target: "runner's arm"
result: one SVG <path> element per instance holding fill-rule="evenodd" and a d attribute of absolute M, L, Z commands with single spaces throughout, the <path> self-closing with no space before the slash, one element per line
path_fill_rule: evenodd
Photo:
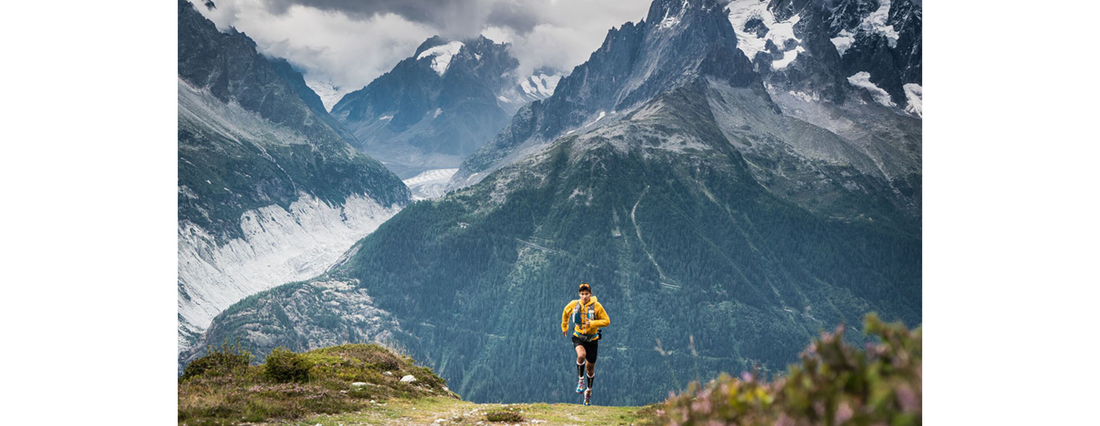
<path fill-rule="evenodd" d="M 568 329 L 568 323 L 569 315 L 573 309 L 573 307 L 576 302 L 577 301 L 573 301 L 566 305 L 563 311 L 562 316 L 561 327 L 562 333 L 566 333 Z"/>
<path fill-rule="evenodd" d="M 606 312 L 603 308 L 602 305 L 597 302 L 595 312 L 595 319 L 589 322 L 589 327 L 605 327 L 609 326 L 610 322 L 609 318 Z"/>

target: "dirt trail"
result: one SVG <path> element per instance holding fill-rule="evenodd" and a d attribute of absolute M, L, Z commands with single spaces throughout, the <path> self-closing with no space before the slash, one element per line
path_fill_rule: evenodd
<path fill-rule="evenodd" d="M 413 400 L 394 399 L 382 404 L 372 404 L 374 409 L 353 413 L 314 416 L 291 424 L 306 426 L 403 425 L 422 425 L 445 426 L 471 425 L 475 426 L 510 425 L 518 424 L 555 426 L 560 425 L 626 425 L 639 424 L 650 410 L 639 407 L 623 407 L 585 406 L 578 404 L 479 404 L 447 398 L 436 397 Z M 508 410 L 519 414 L 523 418 L 523 422 L 490 422 L 485 419 L 488 412 Z"/>

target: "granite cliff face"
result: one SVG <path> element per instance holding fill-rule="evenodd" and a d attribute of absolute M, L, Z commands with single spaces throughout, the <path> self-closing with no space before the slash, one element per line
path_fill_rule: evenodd
<path fill-rule="evenodd" d="M 743 55 L 737 55 L 735 34 L 725 17 L 722 6 L 715 2 L 689 2 L 660 0 L 653 3 L 645 20 L 636 24 L 630 22 L 610 31 L 599 49 L 592 54 L 587 62 L 578 66 L 558 83 L 554 95 L 542 101 L 536 101 L 521 109 L 512 120 L 491 142 L 467 159 L 452 180 L 452 188 L 474 183 L 501 166 L 523 157 L 528 151 L 571 131 L 598 125 L 603 118 L 626 112 L 659 94 L 679 87 L 700 75 L 713 75 L 737 87 L 746 87 L 759 82 L 759 78 Z"/>

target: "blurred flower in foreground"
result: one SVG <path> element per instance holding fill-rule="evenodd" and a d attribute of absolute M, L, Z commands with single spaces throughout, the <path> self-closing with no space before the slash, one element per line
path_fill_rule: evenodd
<path fill-rule="evenodd" d="M 670 397 L 658 413 L 663 423 L 681 425 L 710 425 L 714 424 L 799 426 L 824 424 L 833 425 L 921 425 L 921 329 L 909 330 L 901 323 L 885 324 L 873 313 L 865 318 L 864 333 L 876 337 L 879 342 L 858 349 L 843 342 L 844 327 L 838 327 L 833 333 L 824 333 L 803 352 L 801 363 L 790 366 L 786 375 L 770 382 L 757 381 L 753 374 L 744 372 L 739 380 L 724 374 L 704 387 L 693 382 L 683 394 Z"/>

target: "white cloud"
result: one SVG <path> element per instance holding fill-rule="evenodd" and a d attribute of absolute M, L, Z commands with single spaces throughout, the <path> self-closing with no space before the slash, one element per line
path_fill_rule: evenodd
<path fill-rule="evenodd" d="M 652 0 L 627 0 L 605 1 L 581 0 L 558 0 L 549 4 L 540 1 L 543 23 L 535 26 L 529 33 L 517 35 L 513 42 L 514 46 L 513 52 L 521 63 L 521 71 L 547 67 L 566 72 L 586 61 L 592 53 L 601 45 L 609 30 L 630 21 L 637 23 L 644 18 Z"/>
<path fill-rule="evenodd" d="M 323 9 L 295 4 L 278 8 L 259 0 L 216 0 L 217 9 L 209 10 L 196 0 L 192 0 L 200 11 L 225 31 L 231 26 L 251 37 L 263 54 L 285 58 L 306 74 L 307 79 L 329 83 L 336 86 L 360 88 L 390 69 L 399 61 L 412 55 L 419 44 L 432 35 L 459 38 L 475 37 L 480 33 L 495 41 L 513 43 L 512 53 L 519 59 L 521 74 L 543 67 L 566 72 L 585 61 L 602 42 L 608 30 L 629 21 L 637 22 L 645 16 L 651 0 L 559 0 L 548 2 L 541 0 L 473 0 L 461 15 L 450 20 L 406 18 L 390 12 L 369 14 L 330 7 Z"/>

